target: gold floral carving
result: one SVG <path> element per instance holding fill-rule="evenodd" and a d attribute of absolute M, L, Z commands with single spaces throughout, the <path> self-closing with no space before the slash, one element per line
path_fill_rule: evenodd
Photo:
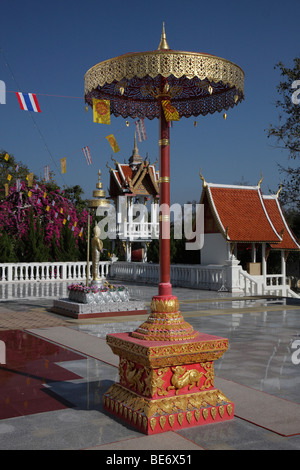
<path fill-rule="evenodd" d="M 214 367 L 213 362 L 206 362 L 200 364 L 201 366 L 206 372 L 204 373 L 205 381 L 202 387 L 201 386 L 201 390 L 207 389 L 213 386 L 214 384 Z"/>
<path fill-rule="evenodd" d="M 140 396 L 129 390 L 124 389 L 121 385 L 115 384 L 107 391 L 104 397 L 104 402 L 107 407 L 110 400 L 110 407 L 114 402 L 118 402 L 119 408 L 123 407 L 123 415 L 131 419 L 134 412 L 141 413 L 149 419 L 158 416 L 168 415 L 181 413 L 185 413 L 189 411 L 206 410 L 210 407 L 217 408 L 215 407 L 227 405 L 227 414 L 231 415 L 233 408 L 231 403 L 225 395 L 221 391 L 217 389 L 178 396 L 168 397 L 152 400 Z"/>
<path fill-rule="evenodd" d="M 153 381 L 153 394 L 157 393 L 159 396 L 163 396 L 168 395 L 168 393 L 163 387 L 165 383 L 165 382 L 163 378 L 164 374 L 170 369 L 167 367 L 166 368 L 158 369 L 156 372 L 156 377 Z"/>
<path fill-rule="evenodd" d="M 221 357 L 228 348 L 228 340 L 224 338 L 213 339 L 204 341 L 192 341 L 181 343 L 174 343 L 167 345 L 156 345 L 155 341 L 152 346 L 146 346 L 128 341 L 124 341 L 120 338 L 108 335 L 107 342 L 115 354 L 130 361 L 155 368 L 160 368 L 198 362 L 202 363 L 208 361 L 213 361 Z"/>

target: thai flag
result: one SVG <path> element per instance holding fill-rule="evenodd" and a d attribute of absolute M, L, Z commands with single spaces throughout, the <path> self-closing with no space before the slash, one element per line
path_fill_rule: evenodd
<path fill-rule="evenodd" d="M 18 99 L 21 109 L 26 111 L 41 112 L 41 111 L 36 95 L 32 93 L 26 93 L 16 92 L 16 95 Z"/>
<path fill-rule="evenodd" d="M 88 165 L 93 163 L 92 162 L 90 151 L 88 146 L 82 148 L 84 154 Z"/>
<path fill-rule="evenodd" d="M 145 129 L 144 119 L 139 119 L 139 120 L 135 122 L 139 142 L 145 141 L 147 138 L 146 132 Z"/>

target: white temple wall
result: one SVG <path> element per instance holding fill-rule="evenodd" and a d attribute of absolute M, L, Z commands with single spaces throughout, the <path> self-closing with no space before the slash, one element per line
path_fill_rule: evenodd
<path fill-rule="evenodd" d="M 214 264 L 219 265 L 223 265 L 228 259 L 228 245 L 223 236 L 219 233 L 205 233 L 204 236 L 204 244 L 201 250 L 201 264 L 204 265 Z"/>

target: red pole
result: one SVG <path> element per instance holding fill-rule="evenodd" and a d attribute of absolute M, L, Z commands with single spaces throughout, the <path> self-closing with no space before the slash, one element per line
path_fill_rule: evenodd
<path fill-rule="evenodd" d="M 159 295 L 166 296 L 172 295 L 171 291 L 172 289 L 170 281 L 170 145 L 169 136 L 170 138 L 169 123 L 165 118 L 161 103 L 160 104 L 159 132 L 160 162 L 160 220 L 159 243 L 160 272 Z"/>

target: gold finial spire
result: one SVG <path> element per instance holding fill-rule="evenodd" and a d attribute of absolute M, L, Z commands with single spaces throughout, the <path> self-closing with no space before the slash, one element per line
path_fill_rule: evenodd
<path fill-rule="evenodd" d="M 259 189 L 263 180 L 263 175 L 261 171 L 261 178 L 258 183 L 258 184 Z"/>
<path fill-rule="evenodd" d="M 160 43 L 158 47 L 158 50 L 163 50 L 170 49 L 168 44 L 167 42 L 165 30 L 165 24 L 163 21 L 163 29 L 161 37 L 161 39 Z"/>
<path fill-rule="evenodd" d="M 283 186 L 281 182 L 280 185 L 280 186 L 277 192 L 277 198 L 279 198 L 279 195 L 281 191 Z"/>
<path fill-rule="evenodd" d="M 201 179 L 203 182 L 203 188 L 207 186 L 207 184 L 202 174 L 201 173 L 201 169 L 200 167 L 199 174 L 199 175 Z"/>
<path fill-rule="evenodd" d="M 101 170 L 99 170 L 98 173 L 98 182 L 96 186 L 98 189 L 102 189 L 103 185 L 101 182 Z"/>

